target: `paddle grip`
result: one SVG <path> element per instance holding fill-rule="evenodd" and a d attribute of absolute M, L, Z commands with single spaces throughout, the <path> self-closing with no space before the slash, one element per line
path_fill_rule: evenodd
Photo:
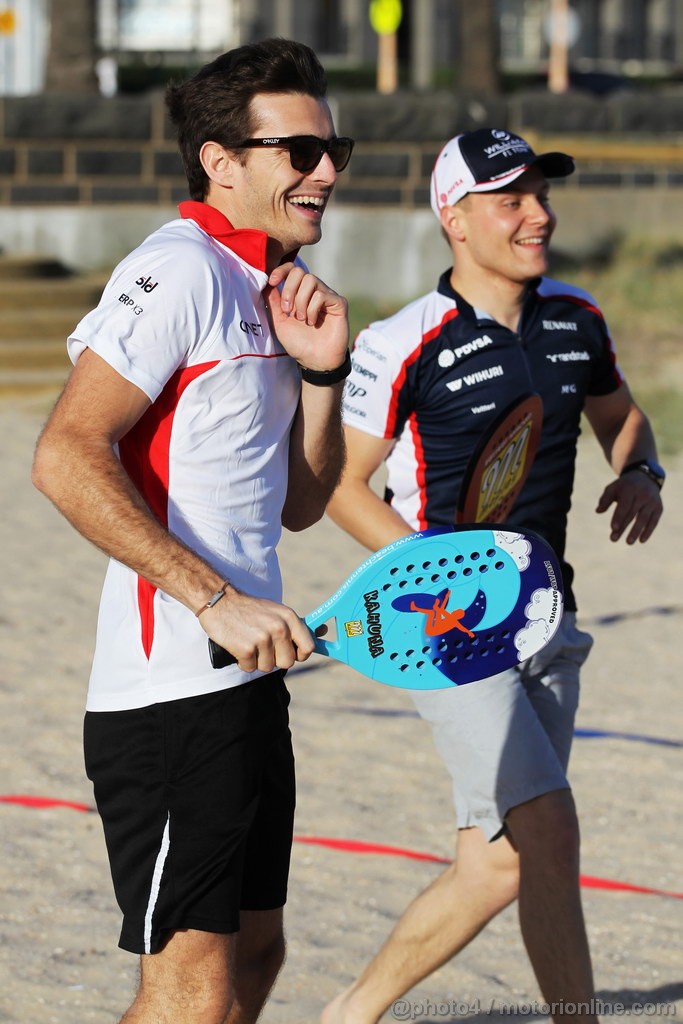
<path fill-rule="evenodd" d="M 237 660 L 231 653 L 211 639 L 209 639 L 208 644 L 211 663 L 213 668 L 217 669 L 229 666 L 229 665 L 236 664 Z"/>
<path fill-rule="evenodd" d="M 219 669 L 237 663 L 237 658 L 224 648 L 211 639 L 209 639 L 208 644 L 211 663 L 214 669 Z M 316 649 L 318 653 L 329 654 L 328 647 L 330 646 L 325 642 L 316 636 Z"/>

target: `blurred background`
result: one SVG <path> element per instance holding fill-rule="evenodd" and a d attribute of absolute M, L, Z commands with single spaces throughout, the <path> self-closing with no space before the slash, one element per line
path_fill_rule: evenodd
<path fill-rule="evenodd" d="M 683 0 L 353 0 L 0 0 L 0 393 L 61 386 L 66 370 L 64 338 L 85 310 L 95 303 L 111 267 L 150 231 L 175 215 L 176 204 L 187 197 L 184 175 L 162 104 L 165 82 L 187 75 L 226 49 L 272 35 L 290 36 L 312 45 L 326 66 L 337 130 L 358 140 L 351 165 L 341 177 L 325 221 L 324 241 L 303 255 L 311 267 L 352 300 L 353 331 L 431 288 L 450 257 L 428 206 L 429 174 L 441 144 L 459 131 L 490 125 L 521 133 L 538 149 L 560 148 L 576 156 L 578 173 L 553 187 L 552 200 L 558 215 L 553 272 L 591 290 L 603 306 L 634 388 L 656 420 L 665 450 L 678 448 L 683 397 L 680 315 L 683 302 Z"/>

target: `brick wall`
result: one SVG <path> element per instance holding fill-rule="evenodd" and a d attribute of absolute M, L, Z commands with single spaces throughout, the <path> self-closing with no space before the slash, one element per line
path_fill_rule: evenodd
<path fill-rule="evenodd" d="M 564 187 L 683 187 L 683 89 L 654 94 L 624 93 L 602 98 L 576 93 L 560 96 L 537 92 L 487 100 L 448 93 L 382 95 L 353 93 L 330 97 L 339 131 L 358 140 L 350 167 L 338 180 L 336 203 L 424 207 L 428 201 L 429 173 L 442 142 L 458 132 L 488 124 L 522 133 L 538 148 L 564 148 L 578 158 L 579 171 Z M 50 95 L 0 98 L 0 206 L 146 204 L 173 205 L 187 196 L 185 180 L 173 133 L 167 121 L 161 92 L 143 96 L 110 98 Z"/>
<path fill-rule="evenodd" d="M 5 204 L 46 204 L 174 203 L 187 196 L 182 166 L 165 114 L 161 94 L 142 97 L 109 99 L 100 97 L 56 96 L 5 98 L 0 101 L 2 135 L 0 153 L 0 203 Z"/>

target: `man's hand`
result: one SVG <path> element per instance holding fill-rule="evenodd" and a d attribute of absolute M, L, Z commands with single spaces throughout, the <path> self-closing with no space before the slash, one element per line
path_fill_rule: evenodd
<path fill-rule="evenodd" d="M 639 541 L 643 544 L 650 538 L 662 515 L 663 507 L 661 496 L 656 484 L 643 473 L 632 471 L 620 477 L 605 488 L 596 508 L 596 513 L 602 513 L 615 504 L 610 526 L 611 530 L 610 539 L 615 542 L 620 539 L 626 529 L 631 526 L 625 542 L 631 545 Z"/>
<path fill-rule="evenodd" d="M 317 370 L 329 370 L 337 368 L 344 362 L 349 340 L 348 307 L 347 301 L 313 275 L 291 262 L 276 268 L 270 275 L 265 295 L 275 333 L 288 354 L 308 369 Z"/>
<path fill-rule="evenodd" d="M 314 639 L 306 623 L 290 608 L 267 599 L 251 597 L 228 585 L 225 592 L 226 596 L 199 616 L 199 620 L 209 637 L 229 651 L 236 658 L 240 668 L 247 673 L 255 671 L 272 672 L 275 668 L 288 669 L 297 661 L 306 661 L 314 649 Z"/>

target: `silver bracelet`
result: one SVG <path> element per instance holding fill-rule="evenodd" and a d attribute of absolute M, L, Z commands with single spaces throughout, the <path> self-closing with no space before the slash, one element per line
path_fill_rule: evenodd
<path fill-rule="evenodd" d="M 226 594 L 226 589 L 229 585 L 229 581 L 225 580 L 221 586 L 208 600 L 199 610 L 195 612 L 195 616 L 198 617 L 205 611 L 215 606 Z"/>

